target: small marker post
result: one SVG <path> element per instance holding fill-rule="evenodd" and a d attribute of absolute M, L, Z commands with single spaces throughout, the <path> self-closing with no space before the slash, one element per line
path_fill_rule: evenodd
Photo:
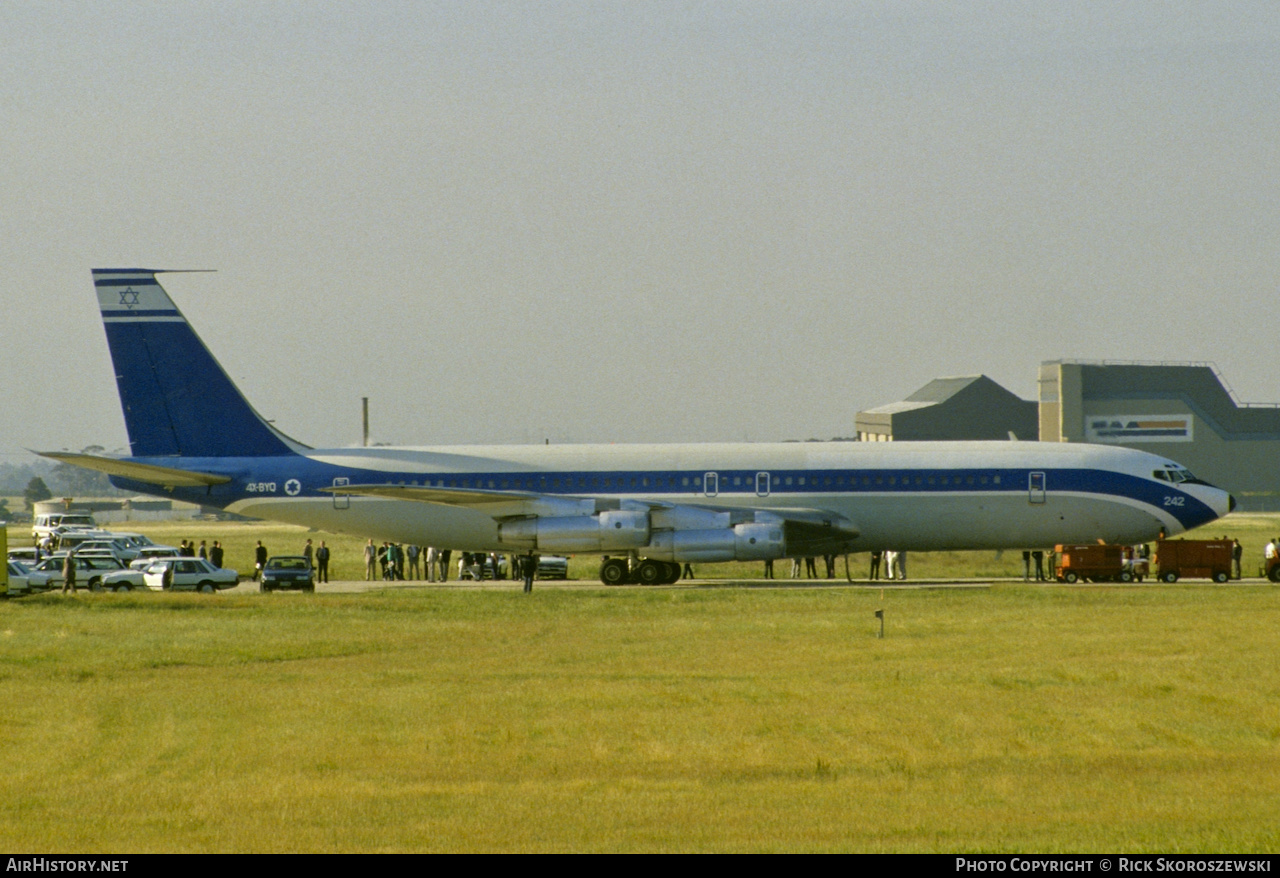
<path fill-rule="evenodd" d="M 883 639 L 884 633 L 884 613 L 883 609 L 877 609 L 875 612 L 875 617 L 879 620 L 880 624 L 878 636 L 878 639 Z"/>

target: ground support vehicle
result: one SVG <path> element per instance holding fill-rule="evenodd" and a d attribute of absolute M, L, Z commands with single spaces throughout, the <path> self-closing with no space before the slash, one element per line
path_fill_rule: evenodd
<path fill-rule="evenodd" d="M 1229 539 L 1211 540 L 1158 540 L 1156 551 L 1157 576 L 1164 583 L 1173 583 L 1182 578 L 1210 578 L 1219 583 L 1225 583 L 1231 578 L 1233 542 Z"/>
<path fill-rule="evenodd" d="M 306 592 L 314 592 L 315 588 L 313 570 L 308 559 L 303 556 L 272 556 L 263 567 L 259 586 L 262 593 L 285 589 L 297 589 Z"/>
<path fill-rule="evenodd" d="M 1060 582 L 1073 583 L 1078 581 L 1093 582 L 1108 581 L 1131 582 L 1135 577 L 1133 567 L 1125 563 L 1125 547 L 1118 545 L 1090 544 L 1066 545 L 1055 545 L 1054 578 Z"/>
<path fill-rule="evenodd" d="M 239 576 L 236 570 L 218 568 L 206 559 L 185 557 L 155 560 L 143 573 L 143 581 L 146 587 L 152 590 L 195 591 L 211 594 L 221 589 L 231 588 L 238 584 Z"/>

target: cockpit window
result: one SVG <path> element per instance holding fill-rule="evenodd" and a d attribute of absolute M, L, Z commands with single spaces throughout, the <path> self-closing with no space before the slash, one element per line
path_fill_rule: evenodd
<path fill-rule="evenodd" d="M 1182 467 L 1170 464 L 1166 464 L 1163 469 L 1153 471 L 1153 477 L 1159 480 L 1166 481 L 1176 484 L 1197 481 L 1190 471 Z"/>

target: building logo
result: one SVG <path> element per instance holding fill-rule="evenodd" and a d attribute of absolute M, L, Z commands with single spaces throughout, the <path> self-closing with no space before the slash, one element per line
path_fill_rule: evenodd
<path fill-rule="evenodd" d="M 1130 415 L 1086 416 L 1085 442 L 1108 444 L 1129 444 L 1145 442 L 1193 442 L 1192 416 L 1148 415 Z"/>

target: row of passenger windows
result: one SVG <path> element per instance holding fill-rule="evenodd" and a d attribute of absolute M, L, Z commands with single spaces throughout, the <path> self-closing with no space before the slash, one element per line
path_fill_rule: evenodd
<path fill-rule="evenodd" d="M 745 475 L 717 473 L 707 473 L 708 489 L 715 491 L 756 491 L 765 489 L 783 493 L 790 489 L 832 489 L 845 490 L 886 488 L 964 487 L 1001 486 L 1003 477 L 996 473 L 953 475 L 903 472 L 899 473 L 812 475 L 795 475 L 763 473 Z M 449 488 L 503 490 L 556 491 L 611 491 L 644 490 L 701 492 L 704 487 L 704 476 L 577 475 L 570 476 L 466 477 L 406 482 L 401 485 Z"/>

